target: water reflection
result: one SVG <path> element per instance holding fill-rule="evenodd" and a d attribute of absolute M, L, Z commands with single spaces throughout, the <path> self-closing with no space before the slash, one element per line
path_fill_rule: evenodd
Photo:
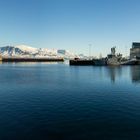
<path fill-rule="evenodd" d="M 0 61 L 0 64 L 4 64 L 15 65 L 19 65 L 17 64 L 22 65 L 35 65 L 42 64 L 40 65 L 47 64 L 63 64 L 65 62 L 4 62 Z"/>
<path fill-rule="evenodd" d="M 88 82 L 92 80 L 90 78 L 94 77 L 94 79 L 102 79 L 102 81 L 109 79 L 114 85 L 117 81 L 119 84 L 121 80 L 128 82 L 136 83 L 140 83 L 140 66 L 115 66 L 95 67 L 85 67 L 81 66 L 67 67 L 69 66 L 65 64 L 67 63 L 57 63 L 59 62 L 50 63 L 46 62 L 48 63 L 4 63 L 0 65 L 1 75 L 0 79 L 1 79 L 3 75 L 4 78 L 2 79 L 9 78 L 10 78 L 10 81 L 15 82 L 21 83 L 26 83 L 26 82 L 34 84 L 38 82 L 43 83 L 45 83 L 47 79 L 48 83 L 53 82 L 53 80 L 60 79 L 60 81 L 69 80 L 69 81 L 73 79 L 71 78 L 75 78 L 80 81 L 84 79 L 88 79 Z M 5 73 L 6 69 L 9 72 L 5 74 L 1 74 L 4 73 Z M 54 75 L 50 75 L 51 71 L 53 74 Z M 14 78 L 17 77 L 19 78 Z"/>
<path fill-rule="evenodd" d="M 130 66 L 131 72 L 132 82 L 136 83 L 140 83 L 140 66 L 132 66 L 131 68 Z"/>
<path fill-rule="evenodd" d="M 122 68 L 121 67 L 117 67 L 109 66 L 108 68 L 107 66 L 107 70 L 109 77 L 110 75 L 111 82 L 115 83 L 117 77 L 121 77 L 122 73 Z"/>
<path fill-rule="evenodd" d="M 130 80 L 134 83 L 140 83 L 140 66 L 121 66 L 119 67 L 106 67 L 107 69 L 107 76 L 109 76 L 109 77 L 111 81 L 111 82 L 115 83 L 118 78 L 119 80 L 125 78 L 132 79 Z"/>

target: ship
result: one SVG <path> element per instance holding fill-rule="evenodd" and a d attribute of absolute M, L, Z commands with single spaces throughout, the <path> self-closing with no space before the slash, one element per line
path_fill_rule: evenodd
<path fill-rule="evenodd" d="M 69 64 L 72 65 L 94 65 L 94 63 L 93 59 L 84 59 L 74 58 L 74 59 L 69 61 Z"/>
<path fill-rule="evenodd" d="M 130 59 L 126 60 L 128 61 L 123 61 L 122 60 L 121 65 L 140 65 L 140 61 L 138 59 L 134 58 Z"/>
<path fill-rule="evenodd" d="M 97 66 L 106 66 L 107 64 L 107 59 L 105 58 L 102 58 L 98 59 L 94 59 L 93 62 L 94 60 L 94 65 Z"/>
<path fill-rule="evenodd" d="M 111 49 L 111 53 L 106 56 L 108 57 L 97 59 L 85 59 L 85 60 L 78 58 L 73 59 L 75 60 L 70 60 L 70 65 L 86 65 L 101 66 L 113 66 L 128 65 L 140 65 L 140 58 L 136 58 L 138 57 L 131 59 L 124 58 L 123 59 L 122 54 L 118 53 L 117 55 L 116 52 L 116 47 L 112 47 Z"/>
<path fill-rule="evenodd" d="M 111 50 L 111 54 L 108 54 L 107 57 L 107 65 L 121 65 L 122 55 L 123 54 L 118 53 L 120 54 L 116 54 L 116 47 L 112 47 Z"/>

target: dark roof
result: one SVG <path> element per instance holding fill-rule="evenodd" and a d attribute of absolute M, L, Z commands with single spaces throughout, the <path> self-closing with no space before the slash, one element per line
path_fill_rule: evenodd
<path fill-rule="evenodd" d="M 133 48 L 140 48 L 140 43 L 138 42 L 133 42 L 132 45 Z"/>

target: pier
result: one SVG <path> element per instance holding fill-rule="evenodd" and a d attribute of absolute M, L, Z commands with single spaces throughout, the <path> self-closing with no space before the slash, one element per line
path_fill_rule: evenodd
<path fill-rule="evenodd" d="M 64 62 L 64 59 L 62 58 L 44 58 L 46 57 L 42 58 L 32 58 L 18 57 L 0 57 L 0 61 L 5 62 Z"/>
<path fill-rule="evenodd" d="M 100 59 L 86 60 L 82 60 L 78 59 L 80 60 L 70 60 L 69 63 L 71 65 L 79 66 L 77 65 L 82 66 L 90 66 L 88 65 L 95 66 L 113 66 L 128 65 L 140 65 L 140 60 L 134 60 L 136 59 L 132 60 L 128 60 L 123 62 L 110 64 L 111 63 L 107 63 L 108 61 L 104 59 L 105 60 Z"/>
<path fill-rule="evenodd" d="M 111 49 L 111 53 L 107 55 L 108 56 L 104 58 L 94 59 L 85 59 L 85 60 L 78 58 L 76 58 L 72 60 L 70 60 L 69 64 L 72 65 L 87 65 L 102 66 L 113 66 L 128 65 L 140 65 L 140 43 L 133 43 L 132 46 L 133 46 L 130 50 L 130 56 L 132 56 L 128 59 L 123 58 L 122 55 L 123 54 L 118 53 L 117 55 L 116 52 L 116 47 L 112 47 Z"/>

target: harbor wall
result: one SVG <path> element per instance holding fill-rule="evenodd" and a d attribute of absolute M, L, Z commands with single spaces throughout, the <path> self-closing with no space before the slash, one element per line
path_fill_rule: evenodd
<path fill-rule="evenodd" d="M 65 60 L 62 58 L 23 58 L 9 57 L 2 57 L 2 62 L 62 62 Z"/>

